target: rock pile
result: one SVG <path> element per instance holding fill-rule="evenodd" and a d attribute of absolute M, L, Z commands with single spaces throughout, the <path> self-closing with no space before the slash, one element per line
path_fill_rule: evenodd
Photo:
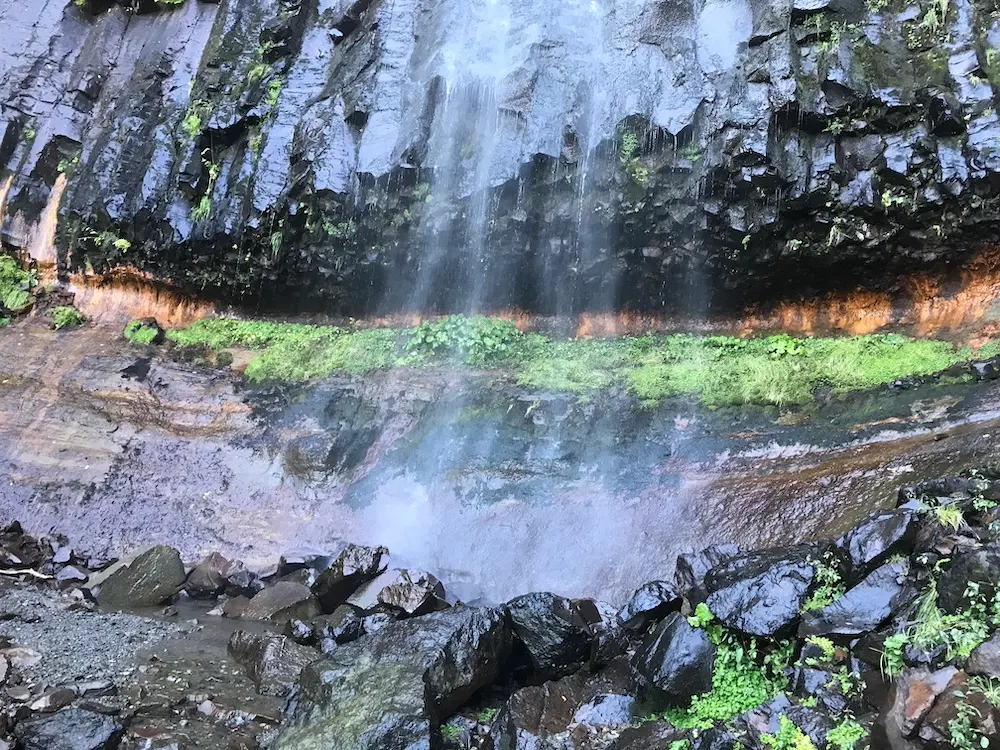
<path fill-rule="evenodd" d="M 287 698 L 280 728 L 239 739 L 243 746 L 278 749 L 477 748 L 484 750 L 617 750 L 874 748 L 962 750 L 1000 746 L 1000 484 L 993 475 L 973 474 L 903 489 L 895 509 L 876 511 L 840 539 L 751 552 L 724 545 L 678 557 L 674 579 L 645 583 L 620 610 L 601 602 L 536 591 L 494 607 L 456 602 L 429 572 L 390 569 L 389 550 L 351 545 L 336 555 L 288 555 L 266 576 L 214 553 L 186 571 L 173 549 L 155 547 L 125 564 L 96 564 L 51 541 L 32 539 L 14 524 L 0 534 L 1 568 L 27 571 L 106 606 L 164 605 L 179 596 L 215 600 L 215 613 L 254 622 L 233 631 L 228 650 L 262 695 Z M 103 713 L 82 701 L 84 692 L 63 689 L 29 697 L 4 713 L 0 736 L 25 748 L 129 748 L 129 711 Z M 0 665 L 3 680 L 31 655 L 7 643 Z M 72 566 L 84 577 L 69 583 L 62 573 Z"/>

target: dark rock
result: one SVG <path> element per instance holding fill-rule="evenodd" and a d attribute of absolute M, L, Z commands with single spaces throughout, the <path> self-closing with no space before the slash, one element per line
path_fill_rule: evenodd
<path fill-rule="evenodd" d="M 40 713 L 50 713 L 59 710 L 68 706 L 76 699 L 77 695 L 74 689 L 66 687 L 61 687 L 46 691 L 30 702 L 29 706 L 30 710 Z"/>
<path fill-rule="evenodd" d="M 995 380 L 1000 377 L 1000 360 L 996 359 L 976 362 L 971 363 L 971 368 L 977 380 L 983 381 L 988 380 Z"/>
<path fill-rule="evenodd" d="M 291 619 L 286 622 L 284 630 L 284 634 L 299 645 L 315 645 L 317 641 L 317 634 L 314 625 L 311 623 L 296 619 Z"/>
<path fill-rule="evenodd" d="M 832 715 L 840 715 L 848 706 L 848 701 L 841 691 L 832 688 L 835 678 L 835 673 L 827 670 L 805 666 L 795 667 L 791 682 L 793 694 L 804 699 L 815 699 L 817 706 L 825 710 Z"/>
<path fill-rule="evenodd" d="M 288 638 L 280 635 L 252 633 L 238 629 L 232 634 L 228 646 L 228 652 L 231 658 L 241 666 L 261 694 L 282 697 L 289 693 L 305 667 L 319 657 L 318 653 L 313 649 L 296 644 Z"/>
<path fill-rule="evenodd" d="M 636 653 L 634 664 L 637 671 L 647 685 L 653 686 L 673 701 L 681 703 L 689 701 L 692 696 L 711 690 L 713 669 L 716 655 L 716 648 L 702 629 L 692 627 L 683 616 L 675 612 L 658 624 L 646 639 L 641 650 Z"/>
<path fill-rule="evenodd" d="M 662 581 L 654 581 L 645 584 L 634 592 L 633 596 L 620 611 L 619 616 L 625 628 L 634 632 L 643 632 L 654 622 L 663 618 L 672 611 L 679 610 L 682 599 L 672 584 Z"/>
<path fill-rule="evenodd" d="M 799 637 L 822 635 L 858 635 L 875 630 L 916 597 L 916 589 L 909 577 L 909 562 L 905 561 L 883 565 L 838 599 L 822 609 L 804 613 L 798 631 Z"/>
<path fill-rule="evenodd" d="M 349 545 L 317 579 L 312 589 L 324 612 L 332 612 L 346 601 L 362 584 L 375 578 L 386 569 L 381 559 L 389 554 L 385 547 L 368 547 Z"/>
<path fill-rule="evenodd" d="M 394 618 L 387 613 L 377 613 L 365 616 L 362 620 L 361 626 L 364 634 L 372 634 L 380 631 L 393 622 Z"/>
<path fill-rule="evenodd" d="M 876 512 L 872 514 L 838 541 L 837 546 L 845 550 L 849 557 L 853 579 L 858 580 L 896 554 L 907 556 L 912 550 L 917 528 L 916 511 L 910 508 L 900 508 L 892 510 Z"/>
<path fill-rule="evenodd" d="M 941 693 L 919 727 L 917 734 L 927 747 L 953 747 L 957 745 L 953 740 L 953 725 L 959 718 L 959 705 L 969 712 L 973 730 L 978 730 L 990 740 L 990 748 L 998 738 L 998 720 L 997 711 L 980 691 L 967 689 L 968 680 L 965 672 L 958 672 L 950 681 L 946 690 Z"/>
<path fill-rule="evenodd" d="M 242 618 L 245 611 L 249 604 L 250 600 L 244 596 L 235 596 L 223 602 L 221 608 L 221 612 L 222 616 L 233 619 Z"/>
<path fill-rule="evenodd" d="M 578 708 L 573 716 L 573 722 L 587 725 L 593 727 L 619 728 L 631 725 L 635 717 L 635 707 L 636 701 L 633 696 L 612 694 L 601 694 Z"/>
<path fill-rule="evenodd" d="M 992 678 L 1000 678 L 1000 633 L 978 646 L 971 654 L 966 664 L 965 671 L 971 675 L 980 675 Z"/>
<path fill-rule="evenodd" d="M 497 679 L 511 649 L 511 635 L 502 610 L 461 607 L 391 623 L 378 632 L 336 648 L 330 655 L 309 666 L 302 675 L 301 688 L 283 728 L 273 746 L 274 750 L 303 750 L 320 746 L 332 750 L 374 750 L 384 748 L 414 748 L 438 746 L 433 737 L 440 717 L 448 716 L 477 690 Z"/>
<path fill-rule="evenodd" d="M 185 571 L 178 552 L 169 546 L 156 546 L 142 553 L 131 562 L 115 570 L 102 582 L 97 598 L 99 605 L 108 608 L 125 608 L 151 606 L 163 603 L 179 592 L 185 580 Z"/>
<path fill-rule="evenodd" d="M 734 545 L 717 545 L 698 552 L 685 553 L 678 556 L 675 571 L 676 591 L 687 597 L 693 605 L 704 602 L 708 595 L 708 591 L 704 588 L 705 578 L 711 569 L 739 555 L 739 549 Z"/>
<path fill-rule="evenodd" d="M 246 619 L 281 621 L 291 619 L 309 620 L 319 614 L 319 607 L 309 588 L 297 583 L 282 581 L 261 591 L 251 599 L 243 612 L 242 617 Z"/>
<path fill-rule="evenodd" d="M 242 562 L 236 560 L 230 566 L 228 571 L 225 575 L 225 593 L 232 597 L 242 596 L 251 598 L 265 588 L 264 582 L 254 573 L 246 568 Z"/>
<path fill-rule="evenodd" d="M 57 572 L 55 578 L 57 582 L 64 583 L 68 585 L 72 585 L 80 582 L 84 582 L 88 579 L 89 575 L 81 569 L 71 565 L 66 565 Z"/>
<path fill-rule="evenodd" d="M 217 552 L 213 552 L 200 561 L 189 574 L 184 584 L 184 589 L 191 598 L 210 598 L 218 595 L 225 591 L 227 584 L 227 575 L 232 567 L 232 563 Z"/>
<path fill-rule="evenodd" d="M 980 593 L 990 600 L 996 591 L 996 583 L 1000 578 L 1000 550 L 993 548 L 984 548 L 957 555 L 938 580 L 938 602 L 941 609 L 948 613 L 953 614 L 967 607 L 965 593 L 970 582 L 978 584 Z"/>
<path fill-rule="evenodd" d="M 672 743 L 681 740 L 688 739 L 688 732 L 678 729 L 666 722 L 659 721 L 645 723 L 637 727 L 628 727 L 613 741 L 607 750 L 662 750 L 670 747 Z"/>
<path fill-rule="evenodd" d="M 117 720 L 107 716 L 73 707 L 51 714 L 19 722 L 15 728 L 15 734 L 23 750 L 110 750 L 116 746 L 122 734 L 122 727 Z"/>
<path fill-rule="evenodd" d="M 816 747 L 826 747 L 826 734 L 838 723 L 824 712 L 809 707 L 798 705 L 792 705 L 786 696 L 779 695 L 766 703 L 749 711 L 737 719 L 736 724 L 746 728 L 751 736 L 758 737 L 764 734 L 774 735 L 779 731 L 781 724 L 781 717 L 785 716 L 808 736 Z"/>
<path fill-rule="evenodd" d="M 364 633 L 363 618 L 358 610 L 348 605 L 340 605 L 333 613 L 315 618 L 312 623 L 320 637 L 333 639 L 336 643 L 341 644 L 355 640 Z M 391 622 L 391 618 L 386 617 L 387 623 Z"/>
<path fill-rule="evenodd" d="M 583 617 L 577 611 L 569 600 L 550 593 L 541 592 L 525 595 L 514 599 L 507 603 L 506 607 L 516 639 L 525 647 L 534 670 L 540 675 L 552 677 L 573 672 L 590 654 L 593 634 Z"/>
<path fill-rule="evenodd" d="M 797 550 L 752 553 L 730 559 L 711 569 L 704 580 L 709 594 L 706 601 L 709 608 L 724 625 L 750 635 L 761 636 L 773 636 L 793 628 L 813 584 L 815 573 L 814 567 L 808 560 L 811 554 L 817 555 L 815 550 L 801 548 Z"/>
<path fill-rule="evenodd" d="M 952 667 L 947 667 L 932 673 L 926 670 L 911 670 L 897 676 L 892 684 L 888 698 L 872 732 L 873 747 L 882 746 L 895 748 L 908 746 L 905 739 L 912 736 L 934 704 L 938 696 L 946 690 L 958 674 L 958 670 Z"/>
<path fill-rule="evenodd" d="M 44 562 L 47 552 L 37 540 L 24 532 L 19 522 L 14 521 L 0 531 L 0 568 L 37 568 Z"/>
<path fill-rule="evenodd" d="M 395 581 L 382 589 L 377 596 L 379 603 L 387 607 L 401 612 L 408 616 L 416 616 L 447 608 L 444 588 L 440 581 L 431 574 L 421 571 L 399 570 Z"/>

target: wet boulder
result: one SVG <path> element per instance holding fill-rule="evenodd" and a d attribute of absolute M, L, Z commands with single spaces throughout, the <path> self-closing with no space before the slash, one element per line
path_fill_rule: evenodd
<path fill-rule="evenodd" d="M 188 575 L 184 585 L 184 591 L 193 598 L 212 598 L 224 592 L 227 584 L 226 576 L 233 564 L 216 551 L 207 556 L 196 565 Z"/>
<path fill-rule="evenodd" d="M 225 575 L 225 594 L 232 597 L 242 596 L 250 599 L 265 587 L 263 580 L 254 572 L 249 570 L 242 562 L 237 560 L 231 564 Z"/>
<path fill-rule="evenodd" d="M 546 592 L 538 592 L 518 597 L 507 603 L 506 607 L 515 638 L 525 649 L 535 672 L 541 676 L 553 677 L 571 672 L 578 668 L 589 656 L 594 635 L 587 622 L 568 599 Z"/>
<path fill-rule="evenodd" d="M 968 551 L 958 555 L 941 575 L 937 584 L 939 606 L 947 613 L 954 614 L 968 606 L 965 594 L 970 583 L 978 584 L 980 593 L 990 599 L 996 591 L 996 583 L 1000 578 L 1000 549 L 994 546 Z"/>
<path fill-rule="evenodd" d="M 281 621 L 292 619 L 309 620 L 319 615 L 319 607 L 309 588 L 301 584 L 288 581 L 281 581 L 270 587 L 263 589 L 250 600 L 242 614 L 242 619 Z"/>
<path fill-rule="evenodd" d="M 297 681 L 304 668 L 320 656 L 316 650 L 297 644 L 283 635 L 254 633 L 238 629 L 232 635 L 228 644 L 228 653 L 233 660 L 241 666 L 260 694 L 282 697 L 288 694 Z"/>
<path fill-rule="evenodd" d="M 1000 678 L 1000 634 L 997 634 L 977 647 L 971 654 L 966 665 L 966 672 L 971 675 L 980 675 L 992 678 Z"/>
<path fill-rule="evenodd" d="M 712 676 L 716 655 L 716 648 L 703 629 L 692 627 L 680 613 L 671 614 L 654 628 L 634 658 L 634 667 L 646 685 L 653 687 L 675 702 L 685 702 L 695 695 L 709 691 L 712 687 Z"/>
<path fill-rule="evenodd" d="M 873 747 L 889 747 L 896 748 L 917 747 L 917 744 L 908 744 L 908 738 L 914 737 L 918 728 L 941 694 L 951 687 L 959 672 L 955 667 L 947 667 L 933 672 L 922 669 L 910 670 L 899 675 L 895 678 L 884 706 L 872 730 Z"/>
<path fill-rule="evenodd" d="M 637 727 L 628 727 L 613 741 L 607 750 L 662 750 L 666 748 L 670 748 L 673 743 L 688 739 L 688 732 L 677 728 L 665 721 L 655 721 L 645 723 Z"/>
<path fill-rule="evenodd" d="M 706 576 L 705 583 L 708 592 L 707 605 L 714 615 L 726 626 L 754 636 L 772 636 L 793 629 L 815 580 L 815 569 L 809 558 L 817 552 L 809 547 L 789 550 L 756 552 L 732 558 L 711 569 Z"/>
<path fill-rule="evenodd" d="M 807 706 L 793 705 L 785 695 L 779 695 L 766 703 L 747 712 L 736 720 L 736 726 L 747 730 L 749 735 L 758 738 L 762 735 L 776 735 L 781 727 L 781 716 L 785 717 L 797 726 L 811 740 L 815 747 L 826 747 L 826 734 L 836 725 L 836 721 L 825 712 Z"/>
<path fill-rule="evenodd" d="M 630 599 L 618 613 L 623 625 L 627 630 L 639 633 L 643 632 L 654 622 L 663 618 L 671 612 L 680 609 L 682 599 L 673 585 L 664 581 L 653 581 L 645 584 L 635 591 Z"/>
<path fill-rule="evenodd" d="M 826 635 L 860 635 L 875 630 L 916 597 L 916 589 L 909 577 L 909 562 L 904 560 L 899 562 L 889 563 L 877 569 L 839 598 L 822 609 L 804 613 L 798 631 L 799 637 Z"/>
<path fill-rule="evenodd" d="M 416 616 L 443 609 L 449 606 L 445 599 L 444 585 L 434 576 L 422 571 L 399 570 L 396 579 L 377 594 L 377 601 L 384 606 L 408 616 Z"/>
<path fill-rule="evenodd" d="M 115 719 L 109 716 L 75 707 L 71 707 L 60 711 L 19 722 L 15 728 L 15 734 L 22 750 L 110 750 L 116 747 L 123 731 L 122 725 Z"/>
<path fill-rule="evenodd" d="M 688 598 L 692 605 L 704 602 L 708 595 L 704 585 L 706 576 L 711 569 L 724 563 L 740 554 L 739 548 L 734 545 L 716 545 L 697 552 L 684 553 L 678 556 L 676 563 L 675 572 L 676 592 Z"/>
<path fill-rule="evenodd" d="M 980 691 L 967 689 L 968 679 L 966 673 L 959 671 L 950 682 L 947 689 L 940 694 L 921 724 L 917 734 L 926 747 L 963 747 L 954 740 L 954 726 L 961 716 L 965 716 L 971 721 L 971 729 L 979 733 L 986 738 L 988 747 L 995 747 L 1000 737 L 1000 718 L 997 711 Z"/>
<path fill-rule="evenodd" d="M 847 552 L 854 580 L 861 578 L 896 554 L 908 555 L 912 550 L 917 530 L 917 513 L 913 508 L 901 507 L 893 510 L 875 512 L 839 540 L 836 545 Z"/>
<path fill-rule="evenodd" d="M 608 694 L 601 694 L 580 706 L 573 715 L 573 723 L 586 725 L 591 727 L 606 728 L 626 727 L 632 724 L 635 718 L 636 699 L 631 695 Z"/>
<path fill-rule="evenodd" d="M 385 569 L 383 558 L 389 555 L 386 547 L 365 547 L 351 544 L 343 550 L 327 570 L 320 574 L 313 585 L 312 590 L 324 612 L 332 612 L 339 606 L 345 603 L 352 594 L 363 584 L 378 577 Z"/>
<path fill-rule="evenodd" d="M 317 637 L 321 640 L 330 639 L 338 644 L 347 643 L 357 639 L 364 633 L 362 612 L 349 605 L 340 605 L 333 613 L 315 618 L 312 623 L 316 630 Z"/>
<path fill-rule="evenodd" d="M 0 531 L 0 568 L 37 568 L 44 562 L 47 550 L 33 537 L 25 533 L 19 522 L 14 521 Z"/>
<path fill-rule="evenodd" d="M 497 678 L 511 650 L 511 635 L 504 612 L 500 609 L 460 607 L 391 623 L 376 633 L 336 648 L 331 654 L 307 667 L 300 680 L 301 688 L 293 702 L 282 730 L 273 746 L 273 750 L 310 750 L 319 746 L 329 750 L 373 750 L 385 748 L 416 748 L 438 746 L 437 732 L 440 718 L 451 714 L 474 693 Z"/>
<path fill-rule="evenodd" d="M 111 572 L 101 584 L 97 599 L 100 606 L 108 608 L 128 608 L 158 605 L 168 600 L 179 592 L 185 581 L 185 570 L 177 550 L 166 546 L 156 546 L 140 554 L 129 563 L 122 564 Z"/>

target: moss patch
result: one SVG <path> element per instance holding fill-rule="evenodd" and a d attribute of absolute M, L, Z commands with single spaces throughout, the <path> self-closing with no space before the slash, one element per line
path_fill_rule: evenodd
<path fill-rule="evenodd" d="M 263 351 L 248 366 L 246 376 L 253 381 L 306 381 L 340 371 L 361 374 L 403 366 L 426 366 L 446 362 L 453 366 L 490 367 L 522 386 L 582 395 L 615 389 L 627 391 L 649 406 L 670 397 L 690 397 L 710 406 L 750 404 L 783 406 L 809 404 L 820 387 L 838 394 L 871 389 L 904 378 L 930 375 L 975 357 L 995 356 L 1000 350 L 1000 344 L 990 344 L 977 352 L 943 341 L 919 340 L 892 334 L 829 338 L 796 338 L 784 335 L 747 339 L 723 336 L 657 335 L 600 340 L 557 340 L 538 334 L 522 334 L 503 320 L 455 316 L 409 329 L 350 330 L 332 326 L 216 319 L 200 321 L 185 329 L 168 331 L 167 338 L 179 347 L 202 346 L 216 350 L 234 346 Z"/>

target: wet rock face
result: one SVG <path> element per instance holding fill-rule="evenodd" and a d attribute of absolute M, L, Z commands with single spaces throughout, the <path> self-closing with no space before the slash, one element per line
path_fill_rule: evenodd
<path fill-rule="evenodd" d="M 889 563 L 879 568 L 835 601 L 820 610 L 804 614 L 798 630 L 800 637 L 823 635 L 858 635 L 875 630 L 915 597 L 916 591 L 909 578 L 909 564 L 904 561 L 897 563 Z"/>
<path fill-rule="evenodd" d="M 386 547 L 365 547 L 351 544 L 335 560 L 329 569 L 323 572 L 312 586 L 312 591 L 324 612 L 332 612 L 346 601 L 363 584 L 376 578 L 386 569 L 381 560 L 389 555 Z"/>
<path fill-rule="evenodd" d="M 384 298 L 386 307 L 462 305 L 475 289 L 484 307 L 581 308 L 593 304 L 616 280 L 634 306 L 676 306 L 676 283 L 694 268 L 708 271 L 710 301 L 725 305 L 791 288 L 803 291 L 888 276 L 912 265 L 953 262 L 991 239 L 985 227 L 999 212 L 990 184 L 1000 170 L 994 147 L 1000 127 L 993 105 L 997 68 L 986 55 L 997 32 L 989 0 L 960 0 L 933 24 L 894 4 L 869 12 L 855 4 L 738 2 L 704 7 L 620 0 L 592 6 L 509 1 L 474 7 L 452 0 L 308 4 L 275 0 L 224 2 L 155 3 L 135 14 L 126 3 L 22 4 L 3 11 L 7 42 L 0 54 L 0 179 L 15 174 L 2 231 L 4 241 L 23 249 L 56 184 L 66 180 L 59 231 L 59 259 L 65 268 L 135 266 L 188 288 L 242 300 L 360 312 Z M 454 237 L 444 258 L 425 252 L 433 236 Z M 422 280 L 421 299 L 412 299 L 413 279 Z M 492 284 L 467 274 L 479 267 Z"/>
<path fill-rule="evenodd" d="M 285 636 L 254 633 L 238 630 L 231 637 L 228 646 L 228 653 L 234 661 L 241 665 L 261 694 L 282 697 L 289 693 L 305 667 L 319 657 L 315 650 L 298 645 Z"/>
<path fill-rule="evenodd" d="M 593 635 L 592 630 L 570 600 L 548 593 L 534 593 L 518 597 L 507 603 L 506 607 L 516 639 L 526 650 L 533 669 L 540 675 L 551 677 L 572 672 L 589 656 Z"/>

